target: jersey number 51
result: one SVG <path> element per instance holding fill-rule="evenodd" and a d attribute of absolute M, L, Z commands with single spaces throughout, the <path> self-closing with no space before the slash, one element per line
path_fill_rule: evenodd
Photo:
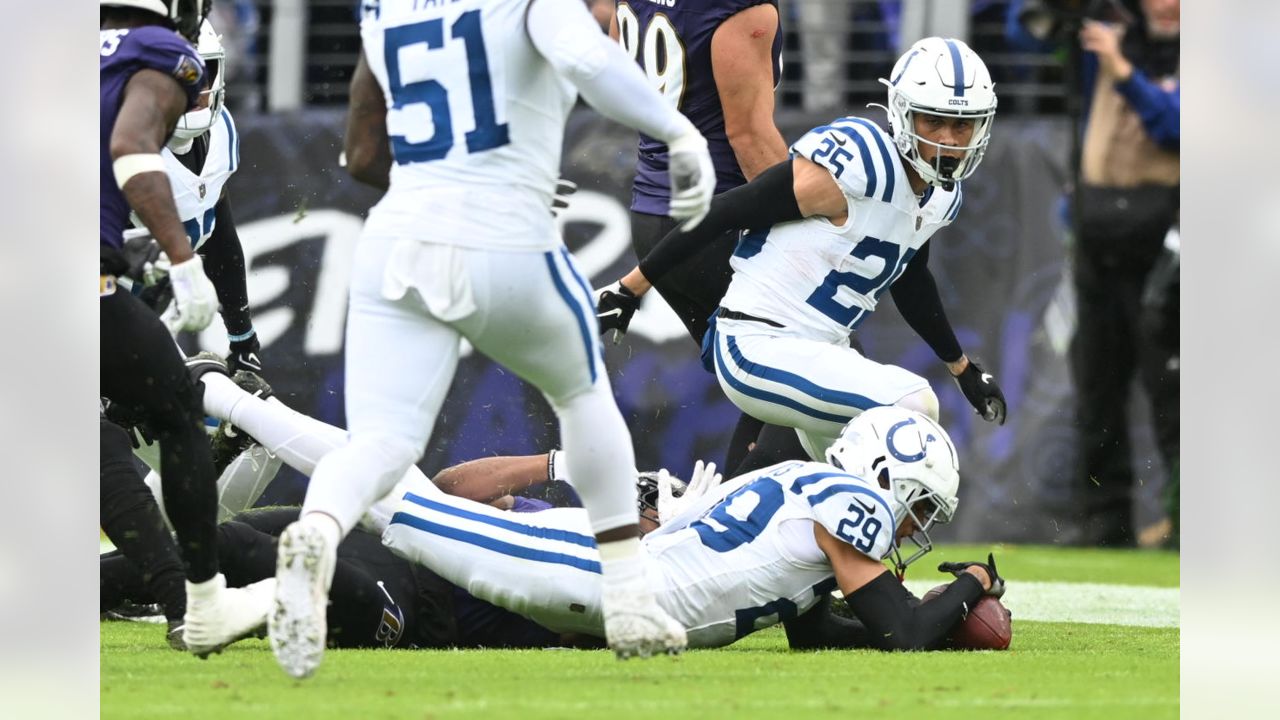
<path fill-rule="evenodd" d="M 455 144 L 447 89 L 437 80 L 427 79 L 406 83 L 402 81 L 400 62 L 402 50 L 414 45 L 425 45 L 427 52 L 445 47 L 444 19 L 436 19 L 385 29 L 384 54 L 394 109 L 401 110 L 414 105 L 425 105 L 430 109 L 434 131 L 433 137 L 421 142 L 411 142 L 403 135 L 390 135 L 394 159 L 399 164 L 423 162 L 444 158 Z M 473 153 L 509 144 L 508 124 L 496 122 L 494 95 L 479 10 L 472 10 L 462 14 L 449 28 L 451 38 L 465 43 L 475 128 L 464 135 L 468 152 Z"/>

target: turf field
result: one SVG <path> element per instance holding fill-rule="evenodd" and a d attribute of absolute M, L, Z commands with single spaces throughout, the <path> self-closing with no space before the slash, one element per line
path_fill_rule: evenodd
<path fill-rule="evenodd" d="M 305 682 L 290 681 L 276 666 L 265 641 L 245 641 L 204 663 L 166 648 L 160 626 L 130 623 L 101 624 L 101 717 L 106 718 L 460 718 L 674 718 L 761 717 L 783 720 L 793 711 L 860 717 L 958 716 L 965 709 L 1029 718 L 1178 717 L 1179 705 L 1178 555 L 1171 553 L 996 546 L 999 569 L 1011 582 L 1005 600 L 1014 613 L 1014 640 L 1007 652 L 889 654 L 869 651 L 789 653 L 780 627 L 759 632 L 726 649 L 691 651 L 679 657 L 621 663 L 604 651 L 329 651 L 317 676 Z M 931 570 L 938 561 L 984 559 L 988 548 L 953 546 L 939 549 L 911 569 L 916 591 L 947 579 Z"/>

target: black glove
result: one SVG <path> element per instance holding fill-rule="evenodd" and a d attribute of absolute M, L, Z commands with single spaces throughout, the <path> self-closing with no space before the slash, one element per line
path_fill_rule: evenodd
<path fill-rule="evenodd" d="M 991 581 L 990 587 L 985 591 L 985 595 L 989 595 L 998 599 L 1002 597 L 1006 589 L 1006 584 L 1003 578 L 998 575 L 993 554 L 989 553 L 987 563 L 975 562 L 945 562 L 938 565 L 938 572 L 950 573 L 957 577 L 961 576 L 969 566 L 982 566 L 987 573 Z"/>
<path fill-rule="evenodd" d="M 155 435 L 141 418 L 141 416 L 106 398 L 100 398 L 100 409 L 102 417 L 125 430 L 134 449 L 138 449 L 140 445 L 139 439 L 148 444 L 155 443 Z"/>
<path fill-rule="evenodd" d="M 249 338 L 231 342 L 229 352 L 226 359 L 229 371 L 232 376 L 238 371 L 243 370 L 260 374 L 262 370 L 262 363 L 260 357 L 260 344 L 255 331 Z"/>
<path fill-rule="evenodd" d="M 613 339 L 614 344 L 620 342 L 622 335 L 626 333 L 633 316 L 640 304 L 640 298 L 619 282 L 598 291 L 597 300 L 597 317 L 600 334 L 611 330 L 614 332 Z"/>
<path fill-rule="evenodd" d="M 984 371 L 980 365 L 970 360 L 964 371 L 954 378 L 961 391 L 983 419 L 1003 426 L 1006 416 L 1006 401 L 1004 395 L 992 376 Z"/>

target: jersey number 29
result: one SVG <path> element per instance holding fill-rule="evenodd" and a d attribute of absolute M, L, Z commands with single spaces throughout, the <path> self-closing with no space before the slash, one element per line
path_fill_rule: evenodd
<path fill-rule="evenodd" d="M 404 135 L 392 135 L 390 139 L 395 160 L 399 165 L 443 159 L 454 146 L 453 128 L 446 87 L 436 80 L 428 79 L 403 82 L 401 70 L 402 51 L 411 56 L 418 52 L 427 52 L 445 47 L 444 20 L 438 18 L 386 29 L 384 54 L 394 109 L 401 110 L 414 105 L 426 105 L 431 113 L 434 135 L 425 141 L 411 143 Z M 472 10 L 461 14 L 450 27 L 450 37 L 465 43 L 475 128 L 465 134 L 467 149 L 471 154 L 509 144 L 508 124 L 497 124 L 493 90 L 479 10 Z M 426 46 L 420 51 L 411 50 L 415 46 Z"/>

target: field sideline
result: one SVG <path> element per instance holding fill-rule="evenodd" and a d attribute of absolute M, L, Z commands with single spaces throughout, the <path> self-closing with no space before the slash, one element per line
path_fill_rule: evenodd
<path fill-rule="evenodd" d="M 827 714 L 869 712 L 876 717 L 903 717 L 965 709 L 1016 712 L 1019 717 L 1075 718 L 1089 712 L 1104 717 L 1177 717 L 1179 710 L 1179 630 L 1176 623 L 1177 554 L 1001 546 L 995 548 L 1001 571 L 1011 579 L 1007 605 L 1014 609 L 1014 642 L 1009 652 L 888 654 L 869 651 L 790 653 L 780 628 L 759 632 L 726 649 L 688 652 L 681 657 L 619 663 L 604 651 L 329 651 L 318 675 L 305 683 L 289 680 L 276 668 L 265 641 L 246 641 L 203 663 L 165 648 L 158 626 L 129 623 L 101 624 L 101 717 L 106 718 L 459 718 L 463 717 L 598 718 L 769 717 L 796 711 Z M 1073 583 L 1092 583 L 1092 603 L 1105 607 L 1108 598 L 1128 598 L 1130 623 L 1020 621 L 1019 608 L 1030 615 L 1080 611 L 1070 598 L 1054 598 L 1084 588 Z M 975 559 L 991 548 L 954 546 L 937 550 L 913 569 L 913 589 L 946 580 L 931 569 L 943 559 Z M 1167 626 L 1170 596 L 1175 604 L 1174 627 Z M 1018 581 L 1027 582 L 1026 596 L 1018 600 Z M 1133 607 L 1148 598 L 1149 608 Z"/>

